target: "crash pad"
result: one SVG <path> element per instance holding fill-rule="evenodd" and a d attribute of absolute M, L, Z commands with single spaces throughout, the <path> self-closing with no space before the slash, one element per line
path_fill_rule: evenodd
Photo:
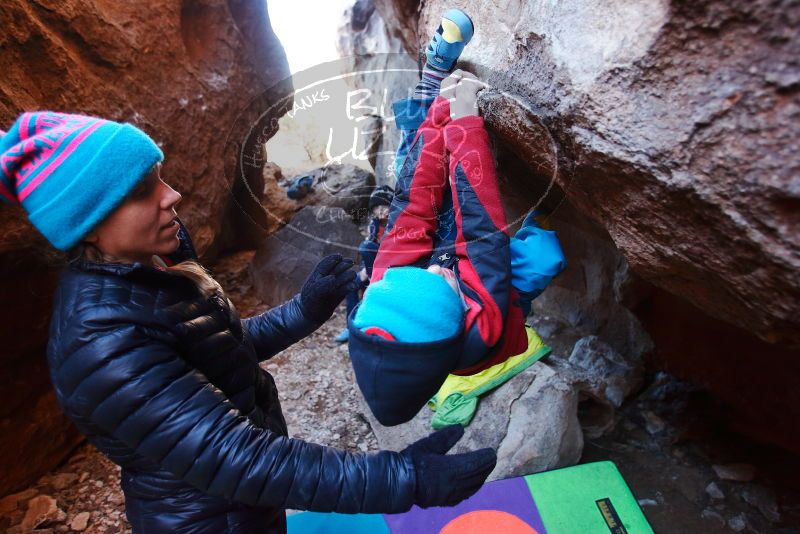
<path fill-rule="evenodd" d="M 437 507 L 422 509 L 415 506 L 407 512 L 400 514 L 345 514 L 302 512 L 288 517 L 288 534 L 354 533 L 359 534 L 488 534 L 494 533 L 513 534 L 652 534 L 652 530 L 632 493 L 613 462 L 604 461 L 585 464 L 534 474 L 486 483 L 475 495 L 453 507 Z"/>

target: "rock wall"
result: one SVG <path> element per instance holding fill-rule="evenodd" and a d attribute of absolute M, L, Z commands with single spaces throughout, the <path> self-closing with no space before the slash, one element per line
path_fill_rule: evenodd
<path fill-rule="evenodd" d="M 374 110 L 369 116 L 370 120 L 362 122 L 361 130 L 371 149 L 370 159 L 377 185 L 394 185 L 394 156 L 400 141 L 400 134 L 394 123 L 393 112 L 389 107 L 395 100 L 409 96 L 419 77 L 420 66 L 416 58 L 405 53 L 405 46 L 401 39 L 391 33 L 398 31 L 398 26 L 387 24 L 376 10 L 372 0 L 358 0 L 345 13 L 345 24 L 340 28 L 337 48 L 342 58 L 342 71 L 353 74 L 344 79 L 355 90 L 369 89 L 372 93 L 369 101 Z"/>
<path fill-rule="evenodd" d="M 255 292 L 264 303 L 270 306 L 278 306 L 298 293 L 309 274 L 324 256 L 337 253 L 359 264 L 358 246 L 364 238 L 361 228 L 368 220 L 368 201 L 376 181 L 372 174 L 352 164 L 332 164 L 309 173 L 314 179 L 313 189 L 301 199 L 293 200 L 285 196 L 291 180 L 276 182 L 281 170 L 271 162 L 264 168 L 264 179 L 267 184 L 276 183 L 269 198 L 264 205 L 272 220 L 280 220 L 283 224 L 258 245 L 249 269 Z"/>
<path fill-rule="evenodd" d="M 460 63 L 490 85 L 478 101 L 497 148 L 503 198 L 515 214 L 537 204 L 557 212 L 552 222 L 569 254 L 570 268 L 536 303 L 536 314 L 557 317 L 555 330 L 598 336 L 625 355 L 643 354 L 652 334 L 650 365 L 667 369 L 712 391 L 730 406 L 738 429 L 800 452 L 800 435 L 784 431 L 800 422 L 795 389 L 780 369 L 795 369 L 800 352 L 800 195 L 797 152 L 800 114 L 800 41 L 795 30 L 800 14 L 797 3 L 778 1 L 693 2 L 658 0 L 631 3 L 611 0 L 561 2 L 506 0 L 479 2 L 373 0 L 384 25 L 372 43 L 388 37 L 416 59 L 448 7 L 463 7 L 476 22 L 476 32 Z M 355 43 L 371 43 L 369 34 L 349 38 Z"/>
<path fill-rule="evenodd" d="M 447 7 L 461 6 L 474 18 L 478 30 L 462 56 L 464 64 L 496 89 L 513 94 L 543 119 L 562 149 L 564 168 L 558 179 L 570 202 L 607 230 L 636 273 L 661 288 L 678 295 L 713 316 L 745 328 L 769 342 L 800 347 L 800 194 L 797 179 L 800 169 L 795 153 L 799 136 L 800 41 L 796 32 L 800 11 L 796 3 L 767 1 L 691 2 L 547 1 L 444 2 L 438 0 L 423 2 L 417 27 L 418 46 L 424 46 Z M 508 120 L 525 121 L 512 116 L 520 104 L 510 103 L 487 115 L 490 126 L 513 132 L 523 128 L 508 128 Z M 527 161 L 535 158 L 540 145 L 518 155 Z M 414 26 L 415 20 L 395 18 L 390 23 Z M 389 1 L 378 1 L 379 10 Z M 508 142 L 521 144 L 509 135 Z"/>
<path fill-rule="evenodd" d="M 166 154 L 163 177 L 184 195 L 178 211 L 189 227 L 199 250 L 206 257 L 260 233 L 252 221 L 221 236 L 220 229 L 235 224 L 242 210 L 230 208 L 231 192 L 242 186 L 233 183 L 236 164 L 235 148 L 255 119 L 259 102 L 265 105 L 292 91 L 291 84 L 280 83 L 289 73 L 284 51 L 270 27 L 265 2 L 257 0 L 159 0 L 149 3 L 33 0 L 9 0 L 0 5 L 0 71 L 0 128 L 7 129 L 21 111 L 45 109 L 97 115 L 138 125 L 155 139 Z M 20 486 L 59 462 L 80 437 L 60 412 L 48 384 L 44 355 L 51 296 L 55 281 L 48 245 L 31 227 L 20 208 L 1 205 L 0 214 L 0 295 L 3 299 L 0 368 L 0 388 L 6 397 L 0 411 L 0 495 Z M 262 191 L 260 168 L 250 174 L 256 191 Z M 252 217 L 263 216 L 263 211 L 252 202 Z"/>

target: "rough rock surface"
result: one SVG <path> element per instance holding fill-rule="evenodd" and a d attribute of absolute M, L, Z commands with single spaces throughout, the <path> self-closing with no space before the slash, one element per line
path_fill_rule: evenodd
<path fill-rule="evenodd" d="M 314 180 L 313 189 L 304 197 L 294 202 L 298 210 L 306 205 L 319 206 L 326 206 L 332 208 L 341 208 L 356 222 L 365 222 L 368 216 L 368 207 L 369 197 L 375 186 L 374 174 L 352 164 L 334 164 L 305 173 L 312 176 Z M 288 188 L 295 176 L 285 177 L 281 184 L 284 188 Z"/>
<path fill-rule="evenodd" d="M 278 305 L 297 293 L 305 280 L 319 261 L 328 254 L 338 253 L 357 261 L 357 248 L 363 237 L 358 227 L 351 219 L 349 214 L 343 208 L 324 206 L 309 206 L 304 207 L 290 220 L 288 224 L 267 238 L 257 250 L 250 268 L 255 290 L 260 299 L 270 306 Z"/>
<path fill-rule="evenodd" d="M 582 424 L 587 437 L 595 438 L 603 434 L 614 425 L 614 410 L 620 408 L 625 400 L 641 386 L 643 375 L 643 364 L 629 361 L 596 336 L 588 336 L 576 342 L 568 360 L 571 369 L 582 393 L 594 402 L 589 406 L 595 407 L 594 412 L 584 417 Z"/>
<path fill-rule="evenodd" d="M 289 221 L 294 214 L 298 209 L 297 202 L 286 195 L 286 188 L 280 185 L 283 180 L 283 169 L 278 165 L 268 161 L 263 168 L 264 191 L 262 205 L 266 213 L 266 231 L 269 236 Z"/>
<path fill-rule="evenodd" d="M 303 198 L 295 200 L 287 197 L 287 191 L 293 180 L 299 176 L 285 175 L 281 167 L 272 162 L 267 162 L 263 168 L 264 192 L 262 204 L 266 217 L 266 234 L 270 235 L 289 222 L 296 212 L 308 205 L 340 208 L 346 212 L 354 222 L 364 222 L 368 216 L 368 205 L 369 197 L 374 188 L 374 177 L 371 173 L 351 164 L 333 164 L 327 167 L 313 169 L 302 174 L 312 176 L 314 180 L 313 189 Z"/>
<path fill-rule="evenodd" d="M 575 464 L 579 460 L 583 445 L 583 436 L 577 416 L 579 393 L 570 383 L 568 375 L 541 364 L 537 370 L 537 375 L 515 401 L 509 412 L 508 426 L 504 438 L 497 448 L 498 464 L 502 461 L 503 468 L 495 470 L 492 476 L 498 478 L 521 475 Z M 486 443 L 484 435 L 477 443 Z M 494 417 L 498 414 L 489 412 L 488 417 Z"/>
<path fill-rule="evenodd" d="M 65 2 L 9 0 L 0 7 L 0 70 L 0 129 L 7 129 L 21 111 L 44 109 L 90 114 L 133 123 L 146 131 L 159 143 L 166 155 L 163 177 L 185 195 L 178 211 L 189 226 L 199 251 L 210 254 L 236 241 L 217 237 L 225 219 L 230 227 L 229 204 L 234 173 L 222 166 L 234 157 L 231 140 L 240 139 L 254 120 L 252 100 L 277 100 L 276 96 L 292 92 L 285 83 L 267 91 L 288 74 L 288 66 L 282 47 L 270 28 L 265 2 L 253 0 L 163 0 L 148 3 L 146 9 L 136 3 L 71 0 Z M 79 440 L 71 424 L 61 415 L 50 388 L 43 357 L 55 277 L 46 260 L 50 246 L 34 232 L 21 209 L 4 205 L 0 207 L 0 295 L 5 303 L 0 319 L 4 326 L 0 339 L 0 388 L 9 400 L 0 409 L 0 494 L 11 490 L 59 462 Z M 231 235 L 247 236 L 243 231 Z"/>

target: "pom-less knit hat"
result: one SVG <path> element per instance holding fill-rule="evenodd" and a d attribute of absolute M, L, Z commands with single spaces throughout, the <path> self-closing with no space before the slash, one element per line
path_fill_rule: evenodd
<path fill-rule="evenodd" d="M 442 277 L 419 267 L 405 266 L 388 268 L 381 280 L 370 284 L 365 293 L 360 307 L 353 320 L 355 326 L 364 330 L 374 327 L 388 333 L 398 341 L 409 342 L 429 342 L 448 338 L 458 333 L 463 325 L 464 308 L 461 299 Z"/>
<path fill-rule="evenodd" d="M 149 136 L 134 126 L 88 116 L 43 111 L 23 113 L 6 134 L 0 134 L 0 198 L 9 203 L 22 204 L 31 222 L 57 249 L 66 250 L 75 245 L 110 214 L 155 164 L 163 160 L 163 153 Z"/>

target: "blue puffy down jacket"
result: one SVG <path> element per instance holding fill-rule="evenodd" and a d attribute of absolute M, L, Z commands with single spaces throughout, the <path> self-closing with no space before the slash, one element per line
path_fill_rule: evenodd
<path fill-rule="evenodd" d="M 305 319 L 298 295 L 281 306 L 242 321 L 228 299 L 217 296 L 205 299 L 190 280 L 146 265 L 80 261 L 63 270 L 56 290 L 48 348 L 49 369 L 60 405 L 85 436 L 120 467 L 127 515 L 135 533 L 259 533 L 286 532 L 284 508 L 343 512 L 388 513 L 406 511 L 413 503 L 416 479 L 412 464 L 397 452 L 352 453 L 289 438 L 272 377 L 258 364 L 314 331 L 320 325 Z M 181 223 L 181 247 L 170 260 L 197 259 L 188 234 Z"/>

